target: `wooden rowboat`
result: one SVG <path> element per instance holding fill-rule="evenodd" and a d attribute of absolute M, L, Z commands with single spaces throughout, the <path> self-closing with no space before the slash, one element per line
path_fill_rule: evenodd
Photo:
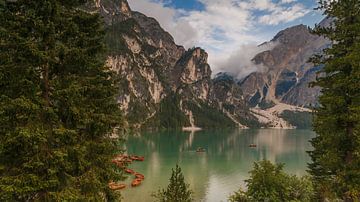
<path fill-rule="evenodd" d="M 131 184 L 132 187 L 135 187 L 141 185 L 142 180 L 140 179 L 134 179 Z"/>
<path fill-rule="evenodd" d="M 126 185 L 124 184 L 119 184 L 112 182 L 109 183 L 109 188 L 113 190 L 120 190 L 126 188 Z"/>
<path fill-rule="evenodd" d="M 129 174 L 134 174 L 136 172 L 134 170 L 130 169 L 125 169 L 124 171 Z"/>
<path fill-rule="evenodd" d="M 139 173 L 135 173 L 136 180 L 137 179 L 139 179 L 144 180 L 145 178 L 143 174 Z"/>
<path fill-rule="evenodd" d="M 144 157 L 140 156 L 133 155 L 135 156 L 131 156 L 130 159 L 136 161 L 143 161 L 146 159 Z"/>

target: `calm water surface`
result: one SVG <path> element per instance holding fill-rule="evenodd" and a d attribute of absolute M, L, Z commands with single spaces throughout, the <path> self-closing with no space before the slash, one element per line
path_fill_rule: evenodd
<path fill-rule="evenodd" d="M 259 130 L 236 130 L 202 131 L 194 133 L 178 132 L 155 132 L 129 136 L 126 147 L 127 153 L 145 156 L 145 161 L 134 163 L 128 167 L 145 175 L 145 180 L 141 186 L 136 188 L 128 188 L 122 192 L 125 202 L 143 202 L 154 201 L 150 194 L 155 191 L 160 187 L 166 187 L 168 183 L 171 173 L 171 169 L 178 163 L 181 167 L 185 176 L 186 182 L 190 184 L 190 188 L 195 192 L 194 197 L 196 201 L 203 201 L 216 202 L 225 201 L 232 192 L 238 190 L 240 186 L 244 186 L 244 180 L 250 177 L 248 173 L 253 166 L 253 162 L 265 159 L 275 162 L 286 163 L 285 170 L 290 173 L 298 175 L 302 175 L 306 173 L 306 166 L 310 159 L 305 151 L 311 150 L 311 146 L 308 141 L 315 136 L 314 132 L 306 130 L 290 130 L 263 129 Z M 195 153 L 197 147 L 202 147 L 206 149 L 206 153 Z M 257 144 L 257 148 L 249 148 L 249 144 Z M 125 183 L 130 184 L 132 176 Z"/>

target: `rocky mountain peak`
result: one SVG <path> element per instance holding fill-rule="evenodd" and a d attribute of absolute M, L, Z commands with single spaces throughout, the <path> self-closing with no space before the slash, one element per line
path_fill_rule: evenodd
<path fill-rule="evenodd" d="M 131 11 L 128 3 L 126 0 L 120 0 L 119 4 L 120 4 L 119 6 L 120 10 L 122 13 L 130 16 L 131 15 Z"/>
<path fill-rule="evenodd" d="M 309 31 L 307 26 L 300 24 L 286 29 L 279 32 L 271 41 L 274 42 L 279 42 L 284 44 L 293 43 L 299 40 L 304 41 L 305 38 L 310 37 L 312 36 Z"/>
<path fill-rule="evenodd" d="M 247 100 L 254 106 L 272 103 L 282 102 L 295 105 L 305 106 L 314 105 L 314 100 L 307 94 L 302 91 L 313 91 L 312 94 L 318 95 L 319 89 L 309 89 L 307 84 L 312 79 L 309 79 L 311 70 L 315 66 L 308 62 L 310 57 L 315 54 L 320 52 L 330 44 L 328 40 L 322 37 L 312 34 L 306 25 L 297 25 L 281 31 L 269 42 L 273 44 L 273 49 L 262 52 L 256 55 L 253 60 L 257 64 L 261 64 L 268 68 L 266 72 L 257 72 L 253 73 L 244 79 L 240 84 Z M 327 20 L 325 20 L 323 24 L 326 24 Z"/>
<path fill-rule="evenodd" d="M 210 79 L 211 77 L 211 70 L 209 64 L 207 63 L 208 55 L 203 49 L 199 48 L 193 48 L 191 49 L 190 49 L 180 58 L 175 67 L 174 72 L 175 75 L 181 75 L 179 79 L 181 83 L 191 84 L 205 79 Z"/>
<path fill-rule="evenodd" d="M 93 0 L 88 3 L 87 9 L 91 11 L 96 11 L 100 13 L 100 14 L 104 19 L 106 24 L 109 25 L 117 23 L 125 20 L 131 18 L 132 14 L 132 12 L 128 3 L 126 0 Z"/>
<path fill-rule="evenodd" d="M 105 41 L 108 47 L 109 53 L 107 64 L 118 73 L 120 80 L 118 103 L 131 127 L 138 128 L 153 128 L 162 127 L 169 128 L 190 126 L 190 130 L 198 127 L 231 126 L 235 125 L 242 127 L 256 123 L 255 117 L 250 114 L 240 88 L 235 81 L 225 80 L 211 80 L 211 69 L 208 63 L 208 54 L 202 48 L 192 48 L 186 51 L 183 47 L 176 44 L 173 37 L 161 27 L 157 20 L 141 13 L 131 10 L 126 0 L 95 0 L 86 7 L 91 12 L 98 12 L 103 17 L 106 29 Z"/>

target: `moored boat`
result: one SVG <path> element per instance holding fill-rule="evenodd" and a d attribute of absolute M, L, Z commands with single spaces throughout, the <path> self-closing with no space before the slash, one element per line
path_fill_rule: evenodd
<path fill-rule="evenodd" d="M 136 172 L 134 170 L 130 169 L 125 169 L 124 171 L 129 174 L 134 174 Z"/>
<path fill-rule="evenodd" d="M 114 190 L 118 190 L 126 188 L 126 185 L 124 184 L 119 184 L 114 182 L 110 182 L 108 186 L 109 186 L 110 189 Z"/>
<path fill-rule="evenodd" d="M 143 174 L 139 173 L 135 173 L 136 180 L 137 179 L 139 179 L 144 180 L 145 178 Z"/>
<path fill-rule="evenodd" d="M 132 187 L 135 187 L 141 185 L 142 180 L 140 179 L 134 179 L 131 184 Z"/>
<path fill-rule="evenodd" d="M 135 156 L 131 156 L 130 159 L 136 161 L 143 161 L 146 159 L 142 156 L 138 156 L 134 155 Z"/>
<path fill-rule="evenodd" d="M 197 153 L 201 152 L 205 152 L 206 150 L 204 148 L 200 147 L 199 146 L 196 150 L 196 152 L 199 152 Z"/>

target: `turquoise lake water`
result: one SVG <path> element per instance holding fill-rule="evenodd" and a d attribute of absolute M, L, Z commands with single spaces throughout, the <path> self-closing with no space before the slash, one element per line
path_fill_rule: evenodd
<path fill-rule="evenodd" d="M 181 167 L 187 183 L 194 192 L 195 201 L 201 201 L 214 202 L 227 201 L 228 196 L 233 192 L 244 186 L 244 180 L 250 177 L 248 173 L 253 166 L 253 162 L 265 159 L 279 163 L 285 163 L 285 170 L 290 173 L 298 175 L 302 175 L 306 174 L 307 164 L 310 160 L 306 151 L 312 150 L 309 140 L 315 136 L 314 132 L 307 130 L 286 130 L 276 129 L 242 130 L 237 130 L 200 131 L 195 133 L 166 131 L 167 132 L 151 132 L 129 136 L 126 145 L 127 153 L 145 156 L 145 161 L 134 163 L 128 167 L 145 175 L 145 180 L 140 187 L 133 188 L 129 187 L 122 191 L 123 201 L 128 202 L 143 202 L 154 201 L 150 194 L 155 191 L 160 187 L 165 188 L 168 184 L 171 173 L 171 169 L 178 163 Z M 206 152 L 197 154 L 196 150 L 199 146 L 205 148 Z M 131 183 L 132 175 L 126 181 L 126 185 Z M 250 148 L 248 144 L 256 144 L 257 148 Z"/>

